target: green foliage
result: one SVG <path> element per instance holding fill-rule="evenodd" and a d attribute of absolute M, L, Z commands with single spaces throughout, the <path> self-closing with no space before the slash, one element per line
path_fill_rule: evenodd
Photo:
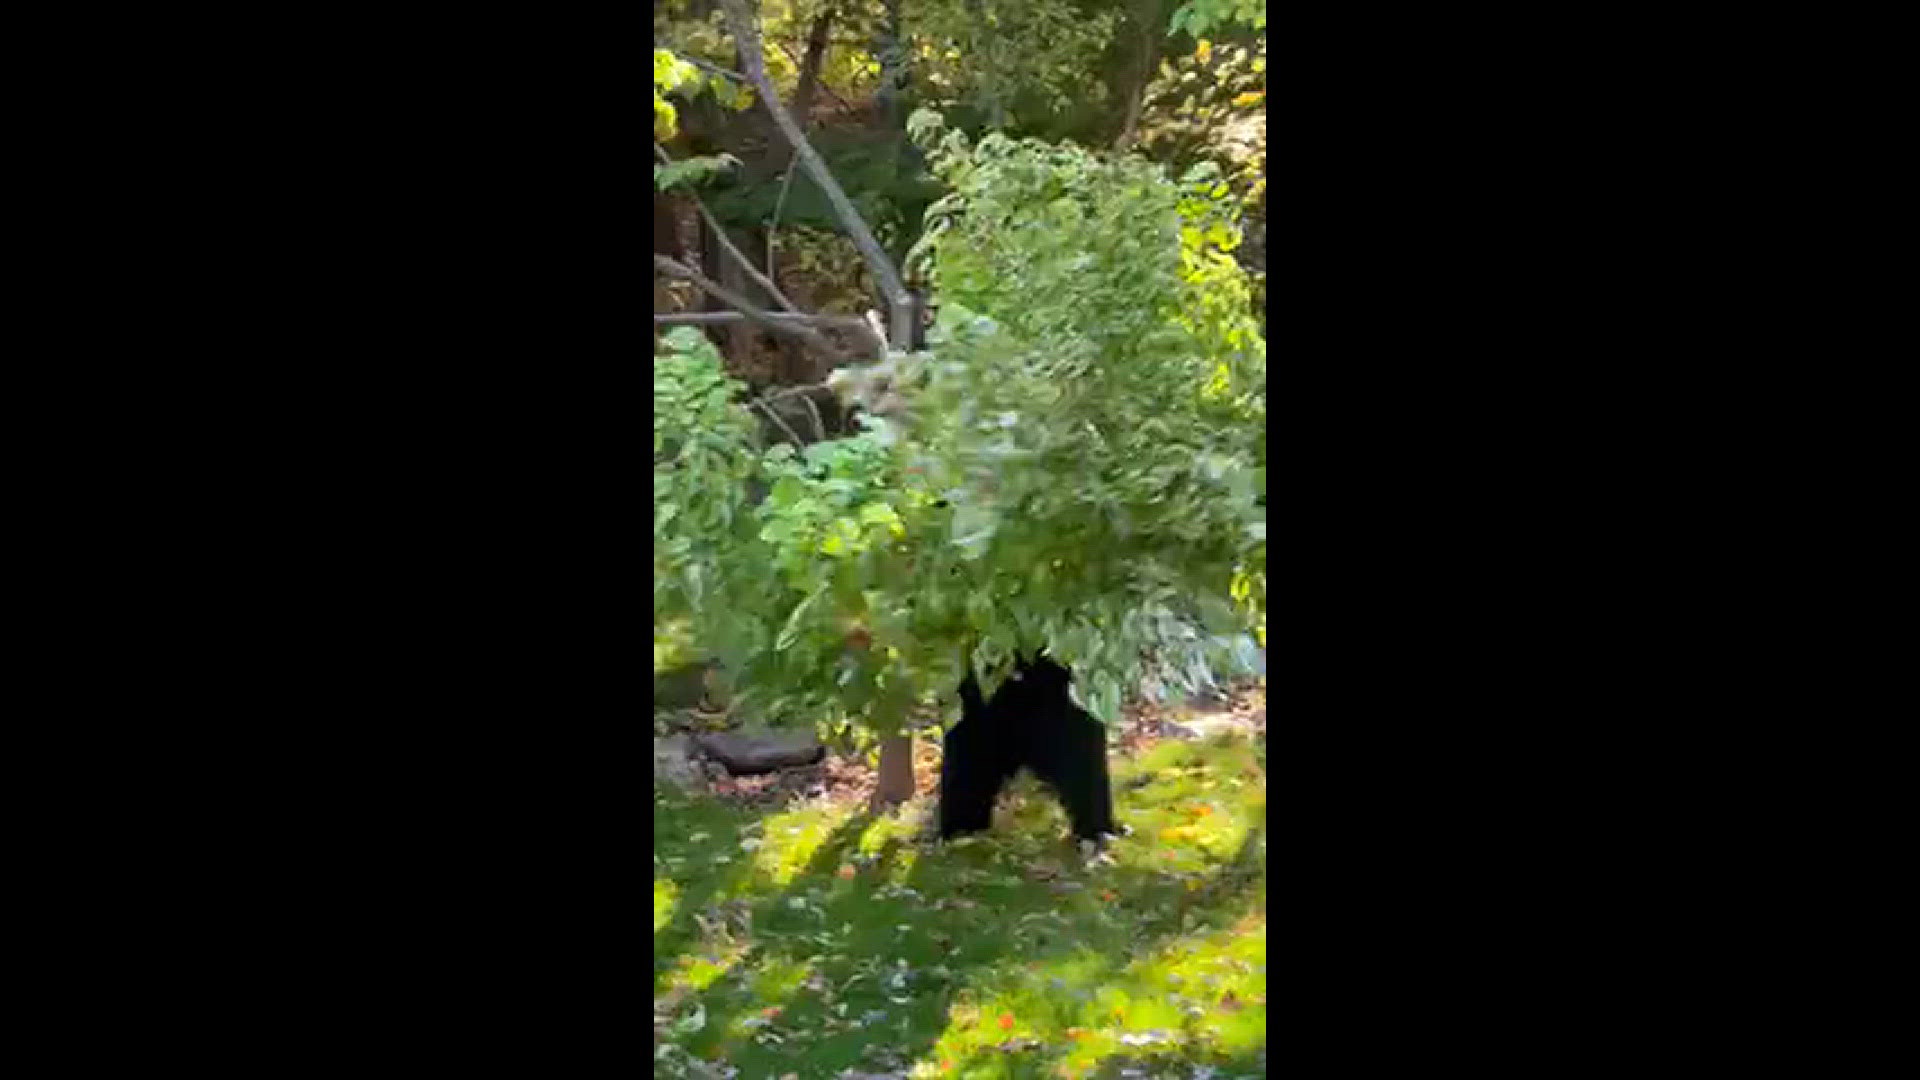
<path fill-rule="evenodd" d="M 908 528 L 934 501 L 924 490 L 905 485 L 894 456 L 873 433 L 811 446 L 801 455 L 784 443 L 763 451 L 754 445 L 756 422 L 736 399 L 743 386 L 724 375 L 712 344 L 690 328 L 675 328 L 654 364 L 655 457 L 654 476 L 655 624 L 684 618 L 705 649 L 721 658 L 745 689 L 735 700 L 774 721 L 798 717 L 827 722 L 849 715 L 882 732 L 896 728 L 930 685 L 926 665 L 958 683 L 958 655 L 936 658 L 933 642 L 953 639 L 932 634 L 909 600 L 920 593 L 925 561 L 916 558 Z"/>
<path fill-rule="evenodd" d="M 1124 18 L 1114 4 L 1073 0 L 941 0 L 907 6 L 906 23 L 917 44 L 914 78 L 923 88 L 922 99 L 952 114 L 967 112 L 980 117 L 983 126 L 1029 132 L 1107 89 L 1096 79 L 1089 79 Z"/>
<path fill-rule="evenodd" d="M 672 139 L 678 132 L 678 108 L 666 95 L 675 94 L 684 97 L 706 90 L 725 106 L 735 110 L 743 109 L 753 103 L 753 92 L 724 77 L 705 74 L 700 69 L 666 49 L 655 49 L 653 55 L 653 81 L 654 137 L 661 140 Z"/>
<path fill-rule="evenodd" d="M 810 139 L 847 195 L 883 245 L 897 253 L 917 230 L 926 207 L 943 192 L 927 173 L 917 153 L 896 138 L 878 137 L 870 130 L 822 131 Z M 791 167 L 801 169 L 788 184 L 780 172 L 742 182 L 716 195 L 711 204 L 715 216 L 725 224 L 744 228 L 765 227 L 778 205 L 780 229 L 793 225 L 843 232 L 844 226 L 822 190 L 797 163 Z"/>
<path fill-rule="evenodd" d="M 738 54 L 723 10 L 715 3 L 696 4 L 685 0 L 669 0 L 654 6 L 653 39 L 668 44 L 681 55 L 697 58 L 722 68 L 735 69 Z M 790 94 L 798 68 L 793 59 L 774 42 L 793 38 L 791 27 L 796 5 L 782 0 L 763 0 L 757 6 L 762 29 L 764 63 L 778 93 Z M 709 84 L 725 106 L 737 110 L 751 106 L 754 96 L 752 89 L 724 77 L 712 77 Z M 696 16 L 696 7 L 706 9 Z"/>
<path fill-rule="evenodd" d="M 1144 95 L 1138 146 L 1141 152 L 1180 171 L 1206 162 L 1217 169 L 1246 228 L 1250 244 L 1236 253 L 1244 267 L 1263 271 L 1266 181 L 1266 46 L 1263 39 L 1252 46 L 1218 46 L 1203 39 L 1192 53 L 1164 62 Z M 1256 275 L 1255 289 L 1263 290 L 1264 272 Z M 1264 308 L 1263 296 L 1255 307 Z"/>
<path fill-rule="evenodd" d="M 654 168 L 655 187 L 662 191 L 682 186 L 695 186 L 714 176 L 740 166 L 739 159 L 730 154 L 723 154 L 691 158 L 665 165 L 656 164 Z"/>
<path fill-rule="evenodd" d="M 1197 38 L 1219 29 L 1249 28 L 1257 32 L 1264 32 L 1266 24 L 1265 0 L 1185 0 L 1174 13 L 1169 24 L 1169 35 L 1185 32 Z"/>
<path fill-rule="evenodd" d="M 1204 40 L 1193 53 L 1161 64 L 1160 71 L 1144 94 L 1140 146 L 1146 154 L 1179 170 L 1203 160 L 1217 162 L 1244 212 L 1263 202 L 1265 191 L 1265 148 L 1266 47 L 1264 41 L 1251 48 L 1240 46 L 1216 48 Z"/>
<path fill-rule="evenodd" d="M 656 138 L 671 138 L 677 131 L 677 108 L 665 95 L 698 79 L 698 70 L 666 49 L 654 49 L 653 54 L 653 94 L 654 130 Z"/>
<path fill-rule="evenodd" d="M 785 443 L 771 448 L 761 462 L 770 489 L 755 514 L 764 562 L 760 572 L 777 591 L 768 613 L 781 617 L 769 643 L 763 636 L 744 658 L 742 676 L 749 688 L 770 687 L 764 707 L 778 714 L 802 713 L 828 719 L 851 715 L 876 728 L 892 729 L 931 686 L 929 668 L 955 672 L 955 661 L 936 662 L 911 603 L 924 593 L 923 568 L 908 528 L 934 501 L 924 490 L 904 484 L 895 456 L 870 432 L 858 436 L 817 444 L 798 455 Z"/>
<path fill-rule="evenodd" d="M 755 473 L 757 428 L 751 415 L 733 399 L 743 386 L 724 374 L 717 349 L 696 329 L 678 326 L 664 336 L 665 353 L 655 357 L 653 374 L 654 448 L 654 625 L 692 618 L 724 601 L 726 587 L 743 570 L 744 542 L 752 536 L 747 482 Z"/>
<path fill-rule="evenodd" d="M 739 677 L 758 715 L 830 721 L 849 715 L 876 731 L 897 730 L 927 695 L 952 692 L 965 662 L 980 672 L 989 693 L 1015 652 L 1046 647 L 1079 674 L 1074 691 L 1097 717 L 1112 720 L 1133 676 L 1152 695 L 1210 685 L 1216 673 L 1250 667 L 1265 570 L 1264 343 L 1249 310 L 1246 277 L 1229 254 L 1241 239 L 1219 170 L 1201 167 L 1177 184 L 1141 158 L 1107 161 L 1076 148 L 989 136 L 976 147 L 923 112 L 911 124 L 952 193 L 929 211 L 927 250 L 942 310 L 933 351 L 835 374 L 844 394 L 887 416 L 861 435 L 808 448 L 752 446 L 753 423 L 703 336 L 675 332 L 655 365 L 656 613 L 682 616 Z"/>
<path fill-rule="evenodd" d="M 900 452 L 953 506 L 947 537 L 966 567 L 967 612 L 977 665 L 995 667 L 1010 651 L 1044 644 L 1082 676 L 1076 687 L 1095 714 L 1108 719 L 1143 654 L 1145 690 L 1191 689 L 1249 661 L 1248 621 L 1262 617 L 1253 581 L 1265 574 L 1264 344 L 1249 308 L 1246 277 L 1228 254 L 1240 239 L 1223 186 L 1204 170 L 1177 185 L 1137 157 L 1109 162 L 1077 148 L 988 136 L 975 146 L 922 113 L 912 127 L 932 145 L 935 169 L 955 190 L 929 212 L 929 244 L 942 321 L 934 358 L 907 382 L 914 405 Z"/>

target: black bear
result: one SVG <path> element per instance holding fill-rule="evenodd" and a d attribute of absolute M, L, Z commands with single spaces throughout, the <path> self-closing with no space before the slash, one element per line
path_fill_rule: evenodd
<path fill-rule="evenodd" d="M 990 700 L 984 700 L 970 670 L 960 687 L 962 718 L 945 736 L 940 779 L 939 832 L 942 839 L 990 828 L 994 802 L 1004 783 L 1023 765 L 1054 790 L 1068 814 L 1075 838 L 1092 839 L 1115 832 L 1103 725 L 1072 702 L 1067 689 L 1071 677 L 1067 669 L 1042 655 L 1031 662 L 1020 661 Z"/>

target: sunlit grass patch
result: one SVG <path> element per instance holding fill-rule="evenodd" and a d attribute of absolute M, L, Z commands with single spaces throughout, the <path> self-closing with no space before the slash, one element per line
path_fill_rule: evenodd
<path fill-rule="evenodd" d="M 1163 745 L 1141 760 L 1114 760 L 1116 810 L 1134 834 L 1112 841 L 1106 857 L 1088 861 L 1066 839 L 1066 817 L 1038 784 L 1024 778 L 1000 809 L 992 833 L 956 843 L 932 844 L 924 836 L 928 799 L 885 815 L 845 806 L 762 814 L 698 799 L 656 800 L 656 992 L 685 995 L 658 1017 L 656 1076 L 694 1076 L 686 1055 L 740 1069 L 740 1077 L 829 1076 L 843 1071 L 979 1077 L 1114 1077 L 1144 1061 L 1210 1066 L 1215 1080 L 1262 1074 L 1264 1008 L 1264 771 L 1260 748 L 1241 743 Z"/>
<path fill-rule="evenodd" d="M 653 893 L 653 929 L 656 934 L 667 924 L 675 908 L 680 889 L 672 879 L 655 878 Z"/>
<path fill-rule="evenodd" d="M 769 815 L 756 836 L 746 838 L 752 847 L 755 870 L 766 883 L 776 886 L 788 885 L 814 859 L 820 845 L 850 812 L 810 808 Z"/>

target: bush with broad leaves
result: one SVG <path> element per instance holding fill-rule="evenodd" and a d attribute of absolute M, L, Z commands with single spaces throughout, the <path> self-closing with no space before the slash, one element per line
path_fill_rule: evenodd
<path fill-rule="evenodd" d="M 716 358 L 699 335 L 672 334 L 656 369 L 656 474 L 656 571 L 674 582 L 656 589 L 656 611 L 686 612 L 700 640 L 727 662 L 762 715 L 859 720 L 872 732 L 900 731 L 916 704 L 952 690 L 969 663 L 992 691 L 1014 654 L 1044 647 L 1076 672 L 1075 693 L 1098 718 L 1112 721 L 1130 684 L 1154 696 L 1211 685 L 1217 675 L 1251 668 L 1265 617 L 1265 346 L 1249 306 L 1246 278 L 1229 253 L 1240 236 L 1218 179 L 1201 174 L 1176 182 L 1140 158 L 1109 160 L 1075 148 L 989 136 L 975 146 L 923 113 L 911 125 L 953 193 L 929 211 L 925 255 L 941 308 L 928 351 L 837 374 L 840 390 L 877 412 L 861 435 L 808 448 L 751 446 L 751 419 L 723 387 Z"/>

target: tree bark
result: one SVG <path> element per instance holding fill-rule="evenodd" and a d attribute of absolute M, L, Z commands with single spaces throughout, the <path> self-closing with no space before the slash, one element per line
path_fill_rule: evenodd
<path fill-rule="evenodd" d="M 899 273 L 841 187 L 778 98 L 765 70 L 758 24 L 744 0 L 720 0 L 734 35 L 744 70 L 784 136 L 794 146 L 798 159 L 821 189 L 866 262 L 890 309 L 889 342 L 894 349 L 906 349 L 915 319 L 914 306 Z"/>
<path fill-rule="evenodd" d="M 820 12 L 812 24 L 800 70 L 792 108 L 803 131 L 807 127 L 816 90 L 819 86 L 820 72 L 829 42 L 829 32 L 836 13 L 833 8 L 829 7 Z"/>
<path fill-rule="evenodd" d="M 714 299 L 744 314 L 747 319 L 775 333 L 783 334 L 811 346 L 837 366 L 853 361 L 851 357 L 810 326 L 802 322 L 774 318 L 737 292 L 670 258 L 655 253 L 653 263 L 656 270 L 691 282 Z"/>
<path fill-rule="evenodd" d="M 1136 80 L 1129 93 L 1127 109 L 1122 129 L 1114 144 L 1116 150 L 1130 149 L 1137 135 L 1137 131 L 1143 108 L 1144 94 L 1155 75 L 1159 49 L 1164 32 L 1163 0 L 1142 0 L 1141 6 L 1135 9 L 1134 15 L 1139 21 L 1139 66 Z"/>
<path fill-rule="evenodd" d="M 898 805 L 913 797 L 916 786 L 912 768 L 913 736 L 909 733 L 882 737 L 880 741 L 880 760 L 876 787 L 872 800 L 874 807 Z"/>
<path fill-rule="evenodd" d="M 908 78 L 908 51 L 903 31 L 901 0 L 885 0 L 885 14 L 873 49 L 881 66 L 880 81 L 876 91 L 876 98 L 886 127 L 890 130 L 903 130 L 905 122 L 904 109 L 904 95 Z"/>

